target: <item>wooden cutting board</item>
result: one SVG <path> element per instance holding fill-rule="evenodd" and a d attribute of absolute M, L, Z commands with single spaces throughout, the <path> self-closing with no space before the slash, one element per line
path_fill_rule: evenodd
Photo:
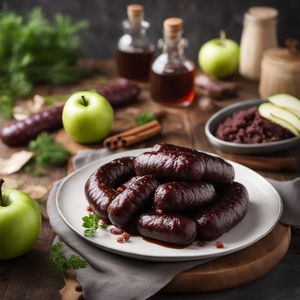
<path fill-rule="evenodd" d="M 238 252 L 228 255 L 186 271 L 176 276 L 171 283 L 166 286 L 162 291 L 170 293 L 192 293 L 212 291 L 216 291 L 238 286 L 252 281 L 271 271 L 280 261 L 287 251 L 290 243 L 291 235 L 290 227 L 278 223 L 275 228 L 265 237 L 251 246 Z"/>
<path fill-rule="evenodd" d="M 194 293 L 221 290 L 241 285 L 254 280 L 269 272 L 276 264 L 278 264 L 287 251 L 290 243 L 291 235 L 291 228 L 278 223 L 273 230 L 265 237 L 251 246 L 238 252 L 219 258 L 215 260 L 183 272 L 175 277 L 162 291 L 170 293 Z M 89 146 L 80 145 L 73 141 L 66 134 L 62 129 L 56 136 L 56 140 L 61 143 L 70 151 L 72 155 L 76 154 L 79 150 L 101 148 L 101 144 Z M 70 277 L 64 289 L 61 290 L 62 299 L 69 300 L 74 300 L 81 294 L 74 290 L 78 282 Z M 69 173 L 73 169 L 69 167 Z"/>

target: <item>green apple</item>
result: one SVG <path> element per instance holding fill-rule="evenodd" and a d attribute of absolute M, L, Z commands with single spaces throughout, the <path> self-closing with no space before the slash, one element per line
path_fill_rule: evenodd
<path fill-rule="evenodd" d="M 114 115 L 112 106 L 110 104 L 105 98 L 96 92 L 88 91 L 83 91 L 72 94 L 65 104 L 64 107 L 62 117 L 63 125 L 66 132 L 76 141 L 80 143 L 94 143 L 99 141 L 108 135 L 111 130 Z"/>
<path fill-rule="evenodd" d="M 232 74 L 237 71 L 239 60 L 239 45 L 235 41 L 225 38 L 225 33 L 221 32 L 220 38 L 213 39 L 207 42 L 200 48 L 198 56 L 199 65 L 202 70 L 206 73 L 215 77 L 219 78 L 228 76 Z"/>
<path fill-rule="evenodd" d="M 264 103 L 259 106 L 259 111 L 260 115 L 269 120 L 287 129 L 292 132 L 295 136 L 300 136 L 300 120 L 293 114 L 286 110 L 274 105 L 270 103 Z"/>
<path fill-rule="evenodd" d="M 270 97 L 269 96 L 269 101 L 275 105 L 283 108 L 289 111 L 295 115 L 300 119 L 300 100 L 293 96 L 286 94 L 277 94 Z"/>
<path fill-rule="evenodd" d="M 26 194 L 18 190 L 14 189 L 4 188 L 1 192 L 2 185 L 4 181 L 1 178 L 0 183 L 0 260 L 7 260 L 21 255 L 30 250 L 38 238 L 42 223 L 41 214 L 37 203 Z"/>

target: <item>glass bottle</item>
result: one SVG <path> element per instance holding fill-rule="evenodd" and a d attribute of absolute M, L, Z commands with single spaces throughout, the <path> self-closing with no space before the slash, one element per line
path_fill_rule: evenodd
<path fill-rule="evenodd" d="M 182 38 L 183 26 L 183 20 L 178 18 L 169 18 L 164 21 L 164 39 L 159 41 L 160 46 L 163 48 L 162 54 L 158 56 L 152 65 L 150 73 L 150 90 L 151 96 L 154 100 L 163 104 L 182 107 L 189 106 L 194 101 L 195 97 L 194 81 L 195 69 L 194 64 L 184 56 L 184 49 L 187 45 L 187 40 Z"/>
<path fill-rule="evenodd" d="M 144 10 L 142 5 L 132 4 L 127 7 L 128 20 L 123 22 L 123 26 L 125 34 L 119 39 L 117 54 L 117 64 L 118 76 L 133 80 L 144 81 L 148 80 L 151 66 L 154 56 L 155 46 L 149 39 L 146 34 L 146 30 L 150 27 L 150 24 L 144 20 Z"/>

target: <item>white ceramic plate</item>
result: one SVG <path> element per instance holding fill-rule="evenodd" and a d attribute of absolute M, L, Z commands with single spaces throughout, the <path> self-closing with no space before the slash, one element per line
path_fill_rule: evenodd
<path fill-rule="evenodd" d="M 280 197 L 276 190 L 260 175 L 248 168 L 234 162 L 230 162 L 234 167 L 236 174 L 236 181 L 240 182 L 245 185 L 248 190 L 250 198 L 250 203 L 248 211 L 244 219 L 233 229 L 219 238 L 224 243 L 225 247 L 221 249 L 216 248 L 214 240 L 204 247 L 199 247 L 196 242 L 187 248 L 179 249 L 175 249 L 148 242 L 137 236 L 132 236 L 128 242 L 121 244 L 116 241 L 117 236 L 112 234 L 107 230 L 99 229 L 94 238 L 88 238 L 83 235 L 84 229 L 82 226 L 82 217 L 87 214 L 87 209 L 88 204 L 85 198 L 84 191 L 84 186 L 89 175 L 101 165 L 106 163 L 118 157 L 129 156 L 136 156 L 150 149 L 140 149 L 115 154 L 111 156 L 95 161 L 87 165 L 66 177 L 58 190 L 56 202 L 59 213 L 68 226 L 84 239 L 98 247 L 108 251 L 133 258 L 154 261 L 185 261 L 212 258 L 235 252 L 249 246 L 262 238 L 271 231 L 278 221 L 281 215 L 282 209 L 282 205 Z"/>

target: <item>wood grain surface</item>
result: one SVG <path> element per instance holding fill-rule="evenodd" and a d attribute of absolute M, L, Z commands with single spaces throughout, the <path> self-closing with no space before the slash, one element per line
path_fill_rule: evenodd
<path fill-rule="evenodd" d="M 50 300 L 59 298 L 59 291 L 64 285 L 63 280 L 57 276 L 47 263 L 49 249 L 54 237 L 47 217 L 44 201 L 41 205 L 43 213 L 43 227 L 38 241 L 32 250 L 25 255 L 16 259 L 0 263 L 0 299 L 9 300 L 29 299 L 33 300 L 37 299 Z M 168 114 L 162 123 L 164 131 L 161 135 L 132 147 L 129 149 L 149 147 L 158 142 L 169 142 L 206 151 L 214 152 L 207 140 L 204 133 L 204 125 L 208 118 L 217 110 L 207 112 L 201 111 L 198 98 L 193 105 L 186 109 L 179 109 L 164 107 L 152 101 L 149 96 L 147 85 L 143 85 L 143 90 L 138 102 L 130 107 L 125 107 L 116 111 L 116 121 L 114 125 L 114 131 L 124 130 L 134 125 L 134 116 L 141 111 L 149 111 L 153 112 L 167 110 Z M 66 100 L 70 93 L 75 91 L 94 88 L 103 84 L 103 78 L 108 80 L 114 78 L 115 70 L 113 61 L 101 61 L 97 64 L 103 75 L 102 80 L 97 79 L 87 80 L 77 85 L 65 87 L 54 87 L 50 85 L 42 85 L 35 88 L 35 93 L 42 95 L 66 94 Z M 36 184 L 43 185 L 50 191 L 53 182 L 65 176 L 67 172 L 67 167 L 52 168 L 45 176 L 37 178 L 28 173 L 22 172 L 5 177 L 8 185 L 17 187 L 21 189 L 29 185 Z M 257 86 L 256 82 L 249 82 L 238 77 L 233 80 L 236 80 L 239 86 L 239 93 L 236 99 L 226 99 L 215 103 L 217 109 L 238 101 L 258 98 Z M 300 170 L 296 172 L 285 173 L 281 172 L 259 172 L 264 176 L 281 180 L 295 178 Z M 15 149 L 7 147 L 0 142 L 0 157 L 8 157 L 21 148 Z M 0 117 L 0 127 L 8 120 Z M 17 102 L 23 104 L 24 100 Z"/>
<path fill-rule="evenodd" d="M 287 251 L 290 243 L 291 234 L 290 227 L 278 224 L 266 237 L 249 247 L 238 252 L 220 258 L 213 261 L 186 271 L 176 276 L 162 291 L 170 293 L 194 293 L 221 290 L 241 285 L 257 279 L 268 272 L 280 261 Z"/>

